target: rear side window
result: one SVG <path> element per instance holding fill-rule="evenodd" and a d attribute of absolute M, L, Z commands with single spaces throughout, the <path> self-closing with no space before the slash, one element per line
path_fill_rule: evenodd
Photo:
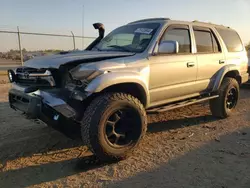
<path fill-rule="evenodd" d="M 216 53 L 221 52 L 221 49 L 217 39 L 215 38 L 214 34 L 212 34 L 213 46 L 214 52 Z"/>
<path fill-rule="evenodd" d="M 194 27 L 194 32 L 196 44 L 197 49 L 197 53 L 216 53 L 221 52 L 221 49 L 219 45 L 218 41 L 215 37 L 211 30 L 208 28 Z"/>
<path fill-rule="evenodd" d="M 239 36 L 236 31 L 230 30 L 228 29 L 216 28 L 223 40 L 227 48 L 228 52 L 238 52 L 243 51 L 243 45 Z"/>
<path fill-rule="evenodd" d="M 213 45 L 212 38 L 210 32 L 204 31 L 198 31 L 196 30 L 194 31 L 196 43 L 197 48 L 197 52 L 200 53 L 213 53 Z"/>
<path fill-rule="evenodd" d="M 191 42 L 189 30 L 184 27 L 180 27 L 180 28 L 172 26 L 173 27 L 168 28 L 163 37 L 161 41 L 177 41 L 179 44 L 179 53 L 191 53 Z"/>

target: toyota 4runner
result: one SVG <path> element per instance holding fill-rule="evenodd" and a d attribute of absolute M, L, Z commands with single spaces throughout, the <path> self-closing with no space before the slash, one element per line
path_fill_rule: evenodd
<path fill-rule="evenodd" d="M 12 83 L 12 87 L 9 92 L 9 101 L 11 108 L 24 112 L 25 116 L 34 119 L 39 119 L 56 129 L 73 138 L 80 138 L 101 160 L 120 159 L 126 157 L 138 144 L 147 131 L 147 113 L 158 113 L 204 101 L 209 101 L 212 115 L 221 118 L 226 118 L 232 114 L 239 99 L 239 85 L 248 81 L 248 61 L 245 49 L 237 32 L 228 27 L 195 21 L 191 22 L 176 21 L 164 18 L 155 18 L 136 21 L 118 28 L 113 31 L 104 38 L 104 25 L 99 23 L 94 24 L 95 29 L 99 29 L 99 36 L 84 51 L 62 52 L 55 55 L 31 59 L 25 62 L 24 66 L 8 71 L 9 78 Z"/>

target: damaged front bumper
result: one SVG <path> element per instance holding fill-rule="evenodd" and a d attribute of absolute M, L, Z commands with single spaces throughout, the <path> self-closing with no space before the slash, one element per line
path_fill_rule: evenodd
<path fill-rule="evenodd" d="M 39 119 L 44 122 L 50 125 L 67 135 L 69 131 L 62 127 L 57 126 L 64 126 L 70 122 L 77 125 L 77 118 L 79 115 L 79 111 L 71 106 L 69 103 L 69 101 L 75 98 L 79 100 L 84 100 L 84 98 L 87 98 L 87 94 L 81 92 L 76 90 L 72 91 L 67 91 L 69 92 L 65 94 L 61 89 L 38 89 L 32 92 L 27 92 L 32 90 L 28 87 L 21 86 L 13 83 L 12 87 L 9 92 L 9 101 L 10 107 L 16 110 L 23 112 L 28 118 L 33 119 Z M 63 125 L 59 125 L 59 120 L 63 121 Z M 64 131 L 61 130 L 64 129 Z"/>

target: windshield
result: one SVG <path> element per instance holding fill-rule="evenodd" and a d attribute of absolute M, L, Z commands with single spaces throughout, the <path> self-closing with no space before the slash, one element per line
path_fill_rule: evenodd
<path fill-rule="evenodd" d="M 160 25 L 159 23 L 139 23 L 141 24 L 128 25 L 118 28 L 113 31 L 103 39 L 93 48 L 93 50 L 106 51 L 122 51 L 139 53 L 144 51 L 148 46 L 150 42 Z"/>

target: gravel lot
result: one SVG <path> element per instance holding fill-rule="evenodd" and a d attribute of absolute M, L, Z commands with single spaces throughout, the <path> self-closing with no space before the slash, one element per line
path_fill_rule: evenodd
<path fill-rule="evenodd" d="M 149 126 L 147 135 L 133 156 L 125 160 L 111 164 L 105 164 L 97 162 L 92 154 L 80 143 L 68 139 L 59 133 L 44 125 L 35 123 L 25 119 L 18 113 L 10 109 L 7 102 L 7 93 L 10 86 L 1 80 L 0 90 L 0 187 L 103 187 L 169 187 L 173 188 L 190 187 L 210 187 L 223 188 L 250 187 L 250 88 L 241 88 L 241 99 L 237 110 L 233 116 L 224 120 L 219 120 L 212 117 L 206 104 L 200 104 L 157 115 L 149 116 Z"/>

